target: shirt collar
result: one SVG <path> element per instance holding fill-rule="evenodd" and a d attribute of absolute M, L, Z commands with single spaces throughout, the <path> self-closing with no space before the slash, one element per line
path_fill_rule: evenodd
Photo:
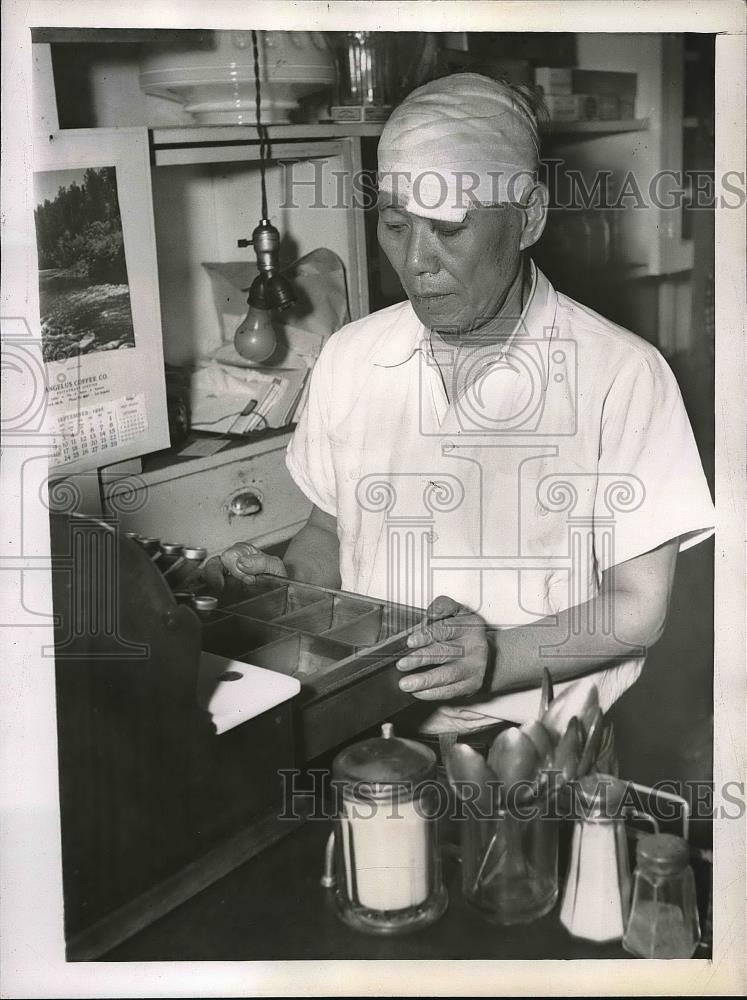
<path fill-rule="evenodd" d="M 540 269 L 531 260 L 530 265 L 530 291 L 521 315 L 506 342 L 498 352 L 500 358 L 509 352 L 517 337 L 530 336 L 545 336 L 545 330 L 553 326 L 557 302 L 555 290 Z M 431 352 L 430 332 L 418 319 L 411 304 L 407 301 L 404 311 L 385 333 L 380 346 L 371 359 L 376 366 L 393 367 L 406 363 L 418 351 Z"/>
<path fill-rule="evenodd" d="M 381 344 L 372 359 L 375 365 L 385 367 L 394 367 L 402 364 L 409 360 L 414 354 L 422 349 L 430 350 L 430 334 L 427 328 L 420 322 L 413 309 L 411 303 L 408 301 L 403 304 L 403 313 L 397 312 L 397 319 L 384 333 Z"/>

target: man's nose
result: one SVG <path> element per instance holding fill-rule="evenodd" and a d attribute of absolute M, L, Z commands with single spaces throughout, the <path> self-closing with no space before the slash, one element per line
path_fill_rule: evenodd
<path fill-rule="evenodd" d="M 436 249 L 433 243 L 433 235 L 425 221 L 417 221 L 412 226 L 410 230 L 405 261 L 405 266 L 408 272 L 413 275 L 419 275 L 425 273 L 434 274 L 440 269 Z"/>

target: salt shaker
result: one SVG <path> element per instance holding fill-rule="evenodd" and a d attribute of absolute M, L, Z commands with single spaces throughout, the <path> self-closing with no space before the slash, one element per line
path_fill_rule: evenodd
<path fill-rule="evenodd" d="M 394 737 L 392 724 L 384 723 L 381 736 L 364 740 L 341 751 L 334 760 L 332 770 L 336 786 L 341 792 L 341 803 L 335 829 L 335 895 L 339 917 L 355 929 L 371 934 L 401 934 L 427 926 L 440 917 L 447 906 L 448 897 L 442 882 L 436 819 L 438 808 L 435 753 L 416 741 Z"/>
<path fill-rule="evenodd" d="M 639 840 L 636 851 L 637 865 L 634 880 L 632 904 L 623 942 L 625 950 L 640 957 L 657 959 L 690 958 L 696 950 L 700 936 L 694 874 L 689 862 L 689 848 L 682 838 L 670 834 L 646 835 Z"/>

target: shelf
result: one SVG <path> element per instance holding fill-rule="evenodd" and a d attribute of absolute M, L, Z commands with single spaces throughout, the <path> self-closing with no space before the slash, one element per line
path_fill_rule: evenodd
<path fill-rule="evenodd" d="M 549 122 L 549 132 L 553 135 L 589 135 L 612 134 L 641 131 L 649 129 L 649 119 L 608 120 L 594 120 L 571 122 Z"/>
<path fill-rule="evenodd" d="M 207 144 L 234 144 L 239 143 L 260 144 L 255 125 L 216 125 L 212 126 L 185 126 L 152 129 L 153 144 L 156 149 L 167 147 Z M 379 137 L 383 129 L 384 123 L 336 122 L 324 122 L 307 124 L 269 124 L 267 130 L 270 141 L 286 141 L 351 137 Z M 648 118 L 607 121 L 549 122 L 549 135 L 575 136 L 602 135 L 648 130 L 649 125 Z"/>
<path fill-rule="evenodd" d="M 142 468 L 138 476 L 148 487 L 164 481 L 216 468 L 221 465 L 241 460 L 245 461 L 263 454 L 268 451 L 275 451 L 287 444 L 295 425 L 279 428 L 270 428 L 241 437 L 224 435 L 225 443 L 218 451 L 207 455 L 182 455 L 174 447 L 142 456 Z M 108 467 L 107 483 L 111 484 L 120 478 L 127 478 L 133 474 L 124 462 L 122 469 L 118 474 L 115 465 Z M 200 439 L 219 438 L 221 435 L 208 435 L 192 431 L 189 438 L 180 446 L 180 450 Z"/>
<path fill-rule="evenodd" d="M 215 125 L 213 126 L 183 126 L 152 129 L 152 139 L 154 148 L 175 147 L 187 145 L 193 146 L 203 144 L 260 144 L 255 125 Z M 270 141 L 284 141 L 354 137 L 379 137 L 383 128 L 383 123 L 360 123 L 356 122 L 336 123 L 325 122 L 313 124 L 271 124 L 266 127 Z"/>

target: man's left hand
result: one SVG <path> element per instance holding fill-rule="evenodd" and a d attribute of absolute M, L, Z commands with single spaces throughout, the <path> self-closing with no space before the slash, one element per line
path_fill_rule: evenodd
<path fill-rule="evenodd" d="M 431 603 L 426 612 L 425 620 L 408 638 L 409 653 L 397 662 L 398 670 L 409 671 L 433 665 L 434 668 L 400 680 L 400 688 L 423 700 L 447 700 L 475 694 L 483 686 L 490 655 L 490 649 L 484 620 L 450 598 L 441 595 Z"/>

